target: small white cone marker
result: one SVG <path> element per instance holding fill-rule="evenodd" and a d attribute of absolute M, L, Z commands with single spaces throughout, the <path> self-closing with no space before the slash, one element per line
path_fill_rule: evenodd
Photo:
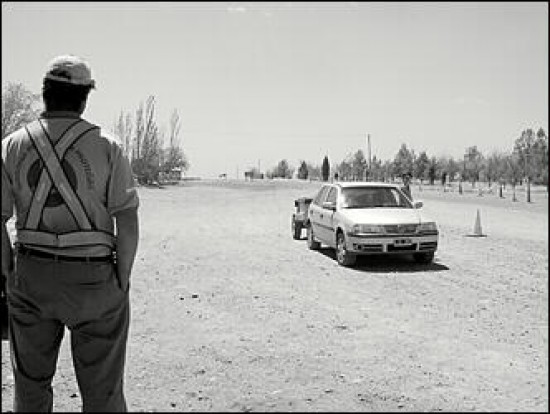
<path fill-rule="evenodd" d="M 470 236 L 477 237 L 484 237 L 487 236 L 483 234 L 482 230 L 480 216 L 480 212 L 478 208 L 477 213 L 474 228 L 474 233 Z"/>

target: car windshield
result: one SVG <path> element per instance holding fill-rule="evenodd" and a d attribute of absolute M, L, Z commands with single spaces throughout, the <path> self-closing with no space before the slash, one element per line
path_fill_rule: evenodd
<path fill-rule="evenodd" d="M 414 208 L 410 202 L 398 189 L 390 187 L 350 187 L 342 189 L 342 208 Z"/>

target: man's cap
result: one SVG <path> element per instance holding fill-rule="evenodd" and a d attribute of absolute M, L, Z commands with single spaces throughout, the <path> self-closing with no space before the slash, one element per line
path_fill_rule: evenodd
<path fill-rule="evenodd" d="M 56 57 L 49 62 L 45 76 L 45 79 L 68 83 L 75 85 L 90 86 L 91 88 L 95 88 L 95 82 L 91 76 L 91 70 L 89 64 L 81 58 L 74 55 L 63 55 Z"/>

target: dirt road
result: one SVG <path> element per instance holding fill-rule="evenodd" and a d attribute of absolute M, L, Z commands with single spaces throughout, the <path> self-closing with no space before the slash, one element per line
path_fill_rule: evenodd
<path fill-rule="evenodd" d="M 290 225 L 294 197 L 314 194 L 319 183 L 219 183 L 200 182 L 162 189 L 140 189 L 142 230 L 140 246 L 132 283 L 132 321 L 127 359 L 126 392 L 130 411 L 548 411 L 548 198 L 542 193 L 534 204 L 522 202 L 413 189 L 413 196 L 424 199 L 424 210 L 437 220 L 440 228 L 440 246 L 433 265 L 418 265 L 408 258 L 361 258 L 354 269 L 339 267 L 331 250 L 308 251 L 305 240 L 296 241 L 291 238 Z M 55 411 L 79 411 L 80 404 L 66 335 L 54 384 Z M 6 341 L 2 346 L 2 411 L 12 410 L 13 383 Z M 485 238 L 470 238 L 478 208 Z"/>

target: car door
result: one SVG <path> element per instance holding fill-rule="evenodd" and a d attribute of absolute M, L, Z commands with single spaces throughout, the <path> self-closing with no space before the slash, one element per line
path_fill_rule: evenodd
<path fill-rule="evenodd" d="M 324 243 L 332 247 L 336 246 L 335 245 L 335 234 L 334 223 L 333 223 L 335 211 L 328 208 L 322 208 L 322 211 L 320 215 L 320 229 L 321 227 L 320 236 L 323 242 Z M 322 207 L 324 203 L 331 203 L 336 205 L 337 195 L 337 187 L 331 186 L 328 191 L 324 201 L 321 205 Z"/>
<path fill-rule="evenodd" d="M 308 213 L 308 217 L 314 234 L 317 240 L 322 241 L 322 223 L 323 211 L 322 204 L 330 187 L 325 185 L 319 191 L 314 199 L 310 205 Z"/>

